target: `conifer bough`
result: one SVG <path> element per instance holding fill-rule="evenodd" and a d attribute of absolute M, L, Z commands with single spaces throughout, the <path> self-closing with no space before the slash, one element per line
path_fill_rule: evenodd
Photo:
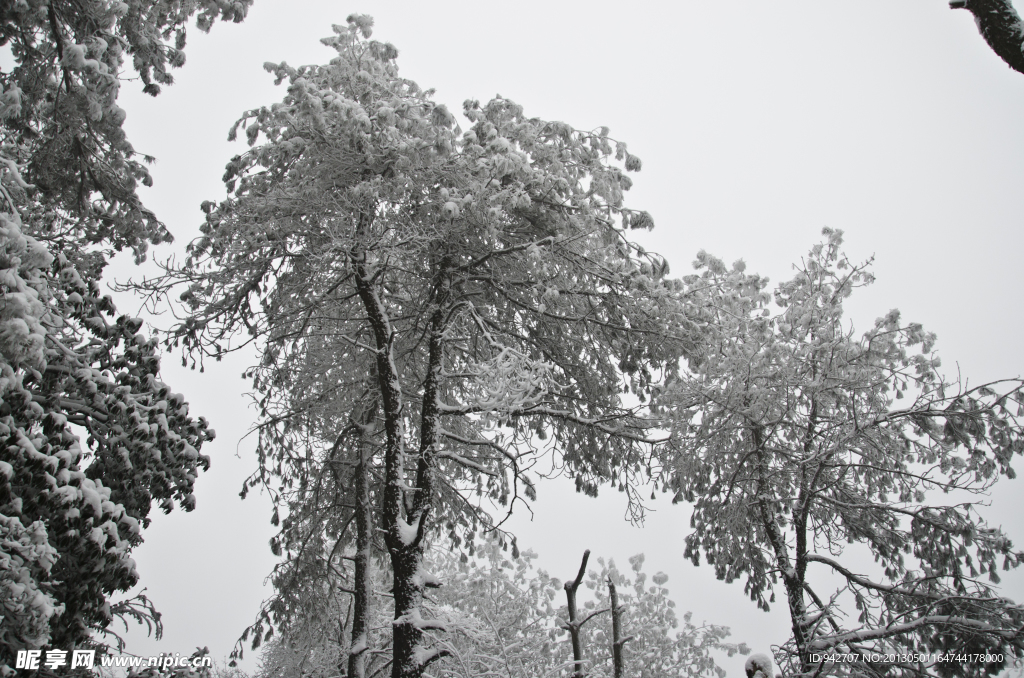
<path fill-rule="evenodd" d="M 172 81 L 169 70 L 184 63 L 185 25 L 194 14 L 202 31 L 218 19 L 242 20 L 250 1 L 19 0 L 0 5 L 0 44 L 10 49 L 14 65 L 0 77 L 0 360 L 0 667 L 13 666 L 18 649 L 83 647 L 97 642 L 114 618 L 132 617 L 160 633 L 159 616 L 144 595 L 117 603 L 111 597 L 134 586 L 139 578 L 129 552 L 140 543 L 154 501 L 164 510 L 194 508 L 193 483 L 210 461 L 199 448 L 214 435 L 204 419 L 191 417 L 184 399 L 160 380 L 158 344 L 141 334 L 141 320 L 117 315 L 111 298 L 102 294 L 98 282 L 110 254 L 129 247 L 141 261 L 150 245 L 170 240 L 170 234 L 135 194 L 138 183 L 151 184 L 150 175 L 122 131 L 125 112 L 117 104 L 121 73 L 127 58 L 151 95 Z"/>

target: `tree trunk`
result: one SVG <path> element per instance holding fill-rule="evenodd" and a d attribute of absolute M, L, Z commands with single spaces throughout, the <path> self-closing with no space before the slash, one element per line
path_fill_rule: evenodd
<path fill-rule="evenodd" d="M 393 352 L 393 332 L 386 308 L 379 295 L 374 270 L 367 262 L 367 255 L 362 243 L 368 239 L 372 216 L 363 211 L 359 217 L 356 229 L 356 243 L 351 254 L 355 267 L 355 281 L 358 294 L 365 310 L 374 341 L 377 384 L 380 393 L 385 433 L 384 468 L 385 475 L 381 501 L 381 525 L 392 562 L 394 578 L 395 621 L 393 639 L 392 677 L 397 678 L 420 675 L 415 671 L 414 648 L 420 631 L 409 614 L 417 611 L 422 592 L 415 586 L 414 578 L 419 565 L 418 538 L 411 544 L 404 543 L 410 528 L 402 516 L 405 485 L 404 469 L 405 455 L 402 430 L 403 408 L 400 380 Z"/>
<path fill-rule="evenodd" d="M 624 663 L 623 648 L 625 643 L 629 641 L 632 637 L 622 637 L 621 616 L 623 610 L 619 605 L 616 586 L 609 577 L 608 582 L 609 594 L 612 618 L 612 638 L 613 678 L 624 678 Z"/>
<path fill-rule="evenodd" d="M 449 653 L 440 649 L 429 653 L 421 646 L 425 629 L 441 627 L 422 619 L 420 612 L 425 584 L 421 573 L 428 517 L 434 496 L 433 476 L 441 412 L 439 398 L 443 353 L 443 334 L 449 293 L 445 258 L 438 261 L 435 282 L 434 307 L 430 317 L 428 362 L 421 412 L 421 440 L 415 487 L 408 491 L 404 469 L 405 461 L 402 428 L 403 409 L 400 379 L 394 357 L 393 332 L 386 309 L 378 293 L 373 270 L 368 266 L 365 250 L 355 247 L 352 254 L 356 270 L 356 286 L 375 339 L 377 379 L 382 401 L 385 426 L 385 481 L 382 500 L 382 526 L 393 569 L 394 616 L 392 650 L 392 678 L 419 678 L 430 664 Z M 368 235 L 371 218 L 363 213 L 357 226 L 357 242 L 362 242 Z"/>
<path fill-rule="evenodd" d="M 422 567 L 428 521 L 435 493 L 434 476 L 441 426 L 440 394 L 444 353 L 443 335 L 448 312 L 447 303 L 450 296 L 447 258 L 443 257 L 436 264 L 437 270 L 433 291 L 434 303 L 429 322 L 428 356 L 420 418 L 420 446 L 416 480 L 403 539 L 393 545 L 389 544 L 394 575 L 395 611 L 392 678 L 418 678 L 431 663 L 449 654 L 448 650 L 427 651 L 422 645 L 425 629 L 442 627 L 421 619 L 420 612 L 424 591 Z"/>
<path fill-rule="evenodd" d="M 758 505 L 763 529 L 776 557 L 776 563 L 785 585 L 795 644 L 800 657 L 802 670 L 806 671 L 810 667 L 807 663 L 807 612 L 804 594 L 804 572 L 797 569 L 791 560 L 785 538 L 780 529 L 769 500 L 774 496 L 774 489 L 769 484 L 767 454 L 764 449 L 764 441 L 761 426 L 755 425 L 752 431 L 752 438 L 755 446 L 757 470 L 757 489 Z"/>
<path fill-rule="evenodd" d="M 356 540 L 354 595 L 354 606 L 347 678 L 365 678 L 366 659 L 369 642 L 369 633 L 373 602 L 371 550 L 372 546 L 373 522 L 370 495 L 369 469 L 371 454 L 371 439 L 376 408 L 372 408 L 361 417 L 362 421 L 355 423 L 360 429 L 357 466 L 354 473 Z"/>
<path fill-rule="evenodd" d="M 591 552 L 588 548 L 584 553 L 581 565 L 576 579 L 572 582 L 565 582 L 564 587 L 567 598 L 568 620 L 567 629 L 570 634 L 573 653 L 574 665 L 573 678 L 584 678 L 583 665 L 583 653 L 581 635 L 581 623 L 578 618 L 576 598 L 577 591 L 585 574 L 588 561 Z"/>

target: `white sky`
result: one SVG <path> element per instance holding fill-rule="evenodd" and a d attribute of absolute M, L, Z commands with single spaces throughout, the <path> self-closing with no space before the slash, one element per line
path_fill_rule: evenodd
<path fill-rule="evenodd" d="M 156 156 L 155 185 L 143 197 L 178 237 L 175 246 L 156 249 L 159 259 L 180 251 L 198 231 L 200 201 L 224 196 L 220 180 L 225 162 L 243 147 L 225 142 L 228 128 L 245 108 L 274 103 L 284 93 L 262 69 L 263 62 L 324 63 L 333 53 L 318 42 L 353 11 L 373 15 L 377 38 L 397 45 L 401 72 L 429 89 L 455 113 L 465 98 L 485 100 L 498 93 L 523 105 L 527 114 L 591 129 L 605 124 L 645 162 L 627 202 L 652 213 L 657 227 L 644 244 L 668 257 L 675 275 L 686 274 L 701 248 L 781 281 L 826 226 L 846 230 L 847 250 L 855 260 L 874 255 L 877 284 L 852 298 L 848 311 L 858 329 L 895 306 L 939 335 L 938 350 L 948 371 L 959 370 L 973 382 L 1021 375 L 1024 176 L 1024 75 L 1012 71 L 984 44 L 968 12 L 948 10 L 946 0 L 892 0 L 585 3 L 529 0 L 499 4 L 447 1 L 346 3 L 306 0 L 257 0 L 244 24 L 215 26 L 210 37 L 190 30 L 187 64 L 156 100 L 137 93 L 139 83 L 126 83 L 122 98 L 129 138 L 139 151 Z M 203 450 L 213 458 L 213 469 L 198 480 L 198 510 L 157 516 L 135 555 L 144 586 L 164 615 L 167 636 L 158 644 L 133 630 L 129 649 L 138 654 L 188 652 L 207 644 L 216 658 L 224 657 L 270 591 L 261 585 L 273 562 L 267 542 L 272 534 L 266 498 L 237 499 L 242 480 L 255 467 L 251 441 L 238 441 L 256 416 L 242 394 L 244 358 L 209 366 L 205 375 L 186 373 L 167 355 L 164 378 L 218 429 L 218 439 Z M 659 505 L 642 530 L 624 523 L 622 495 L 608 490 L 596 501 L 571 492 L 564 483 L 541 484 L 535 522 L 519 519 L 520 544 L 539 551 L 541 566 L 564 579 L 574 575 L 584 548 L 625 565 L 626 557 L 644 550 L 648 572 L 665 571 L 679 608 L 733 629 L 733 638 L 762 653 L 788 637 L 789 622 L 782 603 L 765 615 L 744 596 L 741 583 L 719 584 L 708 566 L 695 569 L 681 558 L 690 513 L 684 506 Z M 1019 545 L 1024 542 L 1019 482 L 1004 482 L 993 497 L 993 522 L 1003 523 Z M 1024 600 L 1024 576 L 1006 577 L 1006 595 Z M 723 662 L 729 676 L 742 676 L 743 657 Z M 118 278 L 132 273 L 129 265 L 117 266 Z M 121 311 L 134 311 L 131 301 L 121 298 Z"/>

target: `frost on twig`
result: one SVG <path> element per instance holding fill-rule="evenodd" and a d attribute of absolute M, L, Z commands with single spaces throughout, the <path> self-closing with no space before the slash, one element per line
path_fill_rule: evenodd
<path fill-rule="evenodd" d="M 540 403 L 550 390 L 556 387 L 553 366 L 543 360 L 532 359 L 512 347 L 504 346 L 491 358 L 469 366 L 468 371 L 472 376 L 465 401 L 465 405 L 482 411 L 499 413 L 526 410 Z"/>

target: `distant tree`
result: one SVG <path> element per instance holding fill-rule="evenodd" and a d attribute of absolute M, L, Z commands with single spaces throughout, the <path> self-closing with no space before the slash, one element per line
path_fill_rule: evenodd
<path fill-rule="evenodd" d="M 376 414 L 361 426 L 372 439 L 376 520 L 394 575 L 394 676 L 418 676 L 445 651 L 429 642 L 420 612 L 424 591 L 422 558 L 430 533 L 445 530 L 455 545 L 472 543 L 480 527 L 492 527 L 491 506 L 505 511 L 534 491 L 525 472 L 538 449 L 550 450 L 585 492 L 595 493 L 598 482 L 611 479 L 630 492 L 650 456 L 653 424 L 620 396 L 627 387 L 645 399 L 661 365 L 675 361 L 680 342 L 668 332 L 679 319 L 664 315 L 659 304 L 668 297 L 664 262 L 628 240 L 624 231 L 653 225 L 647 213 L 626 209 L 621 201 L 632 182 L 612 158 L 634 172 L 641 163 L 602 129 L 592 132 L 524 116 L 520 107 L 505 99 L 464 105 L 470 128 L 462 134 L 452 114 L 396 71 L 394 46 L 369 40 L 371 21 L 357 15 L 324 42 L 338 51 L 328 66 L 267 65 L 289 89 L 282 103 L 248 112 L 240 122 L 253 149 L 231 160 L 225 176 L 230 196 L 220 205 L 205 203 L 208 220 L 182 268 L 150 286 L 158 293 L 181 283 L 189 317 L 173 333 L 193 356 L 220 355 L 249 341 L 256 342 L 261 363 L 250 371 L 261 409 L 260 481 L 304 493 L 304 483 L 331 468 L 335 440 L 355 421 L 354 409 L 373 401 Z M 340 526 L 355 512 L 344 501 L 334 506 Z M 291 383 L 290 375 L 314 375 L 313 365 L 322 365 L 323 377 Z M 332 548 L 319 550 L 321 566 L 329 567 Z M 353 535 L 339 529 L 329 539 L 343 543 Z"/>
<path fill-rule="evenodd" d="M 649 577 L 643 572 L 644 554 L 638 554 L 629 559 L 631 574 L 622 574 L 613 562 L 598 558 L 599 569 L 589 572 L 585 585 L 593 592 L 594 599 L 583 604 L 583 610 L 588 614 L 595 610 L 610 609 L 609 582 L 616 586 L 618 602 L 625 608 L 621 623 L 623 636 L 629 639 L 624 653 L 625 665 L 624 675 L 633 678 L 659 678 L 663 677 L 698 678 L 705 676 L 724 678 L 726 672 L 717 665 L 714 653 L 724 653 L 727 657 L 750 652 L 746 645 L 724 642 L 730 633 L 728 627 L 704 623 L 699 626 L 692 622 L 692 612 L 685 612 L 680 619 L 675 610 L 677 604 L 669 597 L 668 576 L 660 572 Z M 587 676 L 612 678 L 614 674 L 611 651 L 613 639 L 611 618 L 601 617 L 601 623 L 591 629 L 585 643 L 594 663 L 587 671 Z"/>
<path fill-rule="evenodd" d="M 980 33 L 994 52 L 1016 71 L 1024 73 L 1024 22 L 1013 6 L 1010 0 L 950 0 L 949 4 L 951 8 L 965 8 L 973 14 Z"/>
<path fill-rule="evenodd" d="M 707 340 L 655 402 L 674 438 L 661 477 L 677 499 L 695 504 L 685 554 L 697 565 L 703 554 L 723 581 L 746 578 L 745 592 L 766 610 L 781 582 L 792 621 L 792 639 L 779 659 L 785 675 L 990 676 L 1024 650 L 1024 611 L 997 593 L 998 570 L 1017 567 L 1023 558 L 1003 533 L 980 518 L 978 504 L 999 475 L 1014 476 L 1010 460 L 1024 449 L 1021 424 L 1022 380 L 1016 379 L 976 386 L 943 378 L 932 350 L 936 338 L 891 310 L 860 338 L 843 319 L 843 302 L 855 289 L 873 281 L 866 264 L 854 266 L 841 252 L 841 232 L 825 229 L 826 242 L 816 245 L 797 268 L 797 275 L 769 295 L 764 278 L 746 274 L 741 261 L 731 269 L 702 252 L 696 264 L 701 273 L 686 279 L 688 315 L 705 323 Z M 812 659 L 812 652 L 939 653 L 946 661 L 838 664 L 824 667 Z M 869 552 L 878 566 L 863 571 L 855 553 Z M 978 653 L 997 657 L 988 663 L 976 659 Z"/>
<path fill-rule="evenodd" d="M 106 0 L 21 0 L 0 6 L 0 44 L 9 48 L 14 64 L 0 75 L 0 383 L 0 664 L 11 667 L 15 651 L 47 644 L 66 649 L 85 643 L 116 616 L 132 616 L 159 626 L 159 620 L 145 596 L 115 604 L 110 595 L 132 588 L 138 577 L 129 551 L 139 543 L 153 501 L 169 512 L 175 503 L 189 511 L 194 505 L 193 482 L 210 461 L 198 449 L 214 435 L 204 420 L 191 418 L 185 401 L 160 381 L 157 344 L 140 334 L 141 320 L 117 316 L 111 299 L 97 285 L 108 256 L 128 247 L 142 260 L 149 245 L 170 240 L 170 234 L 136 196 L 137 182 L 151 183 L 143 161 L 128 142 L 121 127 L 126 115 L 116 102 L 126 57 L 152 95 L 172 79 L 167 70 L 184 63 L 185 23 L 198 12 L 198 26 L 205 31 L 216 18 L 241 20 L 251 0 L 223 4 L 212 0 L 110 2 Z M 87 434 L 87 449 L 79 445 L 81 433 Z"/>
<path fill-rule="evenodd" d="M 524 678 L 570 675 L 574 666 L 565 626 L 567 618 L 562 582 L 533 567 L 536 555 L 528 551 L 513 559 L 496 539 L 483 539 L 475 558 L 465 558 L 433 548 L 425 555 L 431 571 L 447 584 L 432 590 L 424 603 L 424 614 L 445 631 L 432 631 L 438 644 L 448 650 L 448 655 L 430 668 L 437 678 L 471 678 L 490 675 Z M 611 649 L 611 620 L 608 613 L 607 581 L 616 581 L 625 611 L 622 626 L 630 638 L 626 675 L 640 678 L 725 676 L 725 672 L 715 663 L 715 654 L 747 653 L 747 647 L 724 642 L 729 630 L 722 626 L 692 624 L 690 612 L 680 620 L 664 585 L 668 577 L 658 573 L 651 584 L 642 570 L 644 559 L 641 554 L 630 559 L 632 574 L 627 578 L 611 563 L 599 559 L 599 569 L 587 572 L 585 587 L 594 593 L 580 605 L 583 615 L 597 615 L 581 629 L 587 653 L 586 674 L 595 678 L 612 676 Z M 349 610 L 338 609 L 334 624 L 295 627 L 271 640 L 263 650 L 257 678 L 282 678 L 295 675 L 324 678 L 338 675 L 347 651 L 345 635 L 335 636 L 335 629 L 346 626 Z M 370 624 L 376 626 L 372 667 L 377 670 L 386 664 L 381 651 L 390 645 L 390 606 L 385 604 Z"/>

